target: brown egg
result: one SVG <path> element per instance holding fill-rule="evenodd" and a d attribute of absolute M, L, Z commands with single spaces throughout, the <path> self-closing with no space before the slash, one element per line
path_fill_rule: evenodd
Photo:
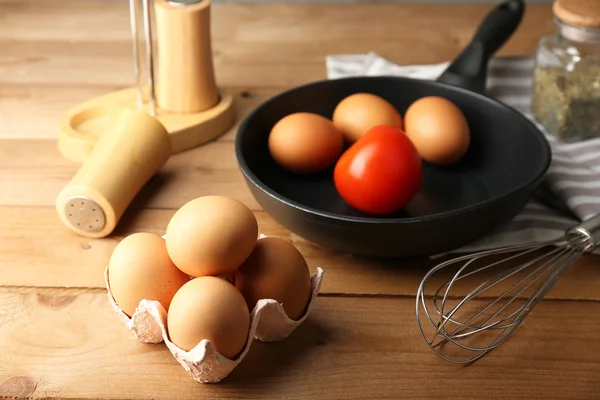
<path fill-rule="evenodd" d="M 220 278 L 207 276 L 193 279 L 187 283 L 175 294 L 167 318 L 167 326 L 169 338 L 173 343 L 183 350 L 190 351 L 204 339 L 209 340 L 222 355 L 230 359 L 235 359 L 242 351 L 247 341 L 250 325 L 250 316 L 246 303 L 237 289 L 230 283 Z"/>
<path fill-rule="evenodd" d="M 296 174 L 309 174 L 319 172 L 335 164 L 343 149 L 343 139 L 341 134 L 329 119 L 316 114 L 300 112 L 288 115 L 280 120 L 273 126 L 268 139 L 268 148 L 273 159 L 282 167 Z"/>
<path fill-rule="evenodd" d="M 258 223 L 252 211 L 245 205 L 237 200 L 221 196 L 203 196 L 190 201 L 181 207 L 173 216 L 169 222 L 166 231 L 166 245 L 168 253 L 177 267 L 186 273 L 195 277 L 207 275 L 226 275 L 234 270 L 243 263 L 253 250 L 258 234 Z"/>
<path fill-rule="evenodd" d="M 402 119 L 400 114 L 393 105 L 381 97 L 367 93 L 357 93 L 344 98 L 336 107 L 333 114 L 333 122 L 337 128 L 341 131 L 345 139 L 349 143 L 353 143 L 371 128 L 380 125 L 390 125 L 402 129 Z"/>
<path fill-rule="evenodd" d="M 269 237 L 258 240 L 254 250 L 248 259 L 234 274 L 234 284 L 245 298 L 250 310 L 254 308 L 259 299 L 273 299 L 281 303 L 287 315 L 294 320 L 299 319 L 304 313 L 311 295 L 311 288 L 310 273 L 306 261 L 300 252 L 290 243 L 282 239 Z"/>
<path fill-rule="evenodd" d="M 149 233 L 135 233 L 124 238 L 115 248 L 109 260 L 108 275 L 111 293 L 118 305 L 127 315 L 131 317 L 142 299 L 159 301 L 164 308 L 168 310 L 174 295 L 185 283 L 189 281 L 190 277 L 179 270 L 173 263 L 167 253 L 164 239 L 157 235 Z"/>
<path fill-rule="evenodd" d="M 433 96 L 428 96 L 415 101 L 406 111 L 404 119 L 405 131 L 417 149 L 423 159 L 432 164 L 443 165 L 449 165 L 458 161 L 466 152 L 470 144 L 470 130 L 465 117 L 460 109 L 452 102 L 441 97 Z"/>

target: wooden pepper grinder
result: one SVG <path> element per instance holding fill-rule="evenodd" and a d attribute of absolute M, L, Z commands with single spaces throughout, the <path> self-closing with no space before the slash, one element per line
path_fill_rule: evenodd
<path fill-rule="evenodd" d="M 207 110 L 215 106 L 219 100 L 219 94 L 215 80 L 212 54 L 210 24 L 210 0 L 155 0 L 154 5 L 157 36 L 158 68 L 157 76 L 156 97 L 158 108 L 178 113 L 195 113 Z"/>
<path fill-rule="evenodd" d="M 235 117 L 232 94 L 216 84 L 212 54 L 211 33 L 211 0 L 129 0 L 135 86 L 108 93 L 75 106 L 61 119 L 58 146 L 59 150 L 64 157 L 76 162 L 83 162 L 89 156 L 99 136 L 107 130 L 104 123 L 116 109 L 129 108 L 143 109 L 156 118 L 164 125 L 171 139 L 171 153 L 177 153 L 207 143 L 224 133 L 233 125 Z M 138 39 L 141 33 L 144 40 Z"/>
<path fill-rule="evenodd" d="M 111 233 L 133 199 L 150 178 L 166 163 L 170 155 L 208 142 L 229 129 L 233 122 L 232 96 L 216 86 L 212 56 L 210 26 L 210 0 L 154 0 L 153 7 L 150 0 L 130 0 L 131 26 L 136 86 L 99 97 L 74 108 L 62 121 L 58 147 L 66 158 L 84 162 L 73 178 L 57 197 L 56 208 L 62 222 L 72 231 L 87 237 L 105 237 Z M 138 47 L 138 34 L 143 26 L 145 47 Z M 146 82 L 144 83 L 140 59 L 144 49 Z M 139 23 L 140 8 L 143 15 L 143 24 Z M 154 34 L 156 34 L 156 58 L 154 54 Z"/>
<path fill-rule="evenodd" d="M 59 216 L 63 223 L 74 232 L 87 237 L 104 237 L 111 233 L 128 206 L 139 191 L 147 182 L 169 159 L 171 152 L 169 135 L 162 124 L 142 110 L 132 109 L 126 109 L 114 114 L 113 120 L 108 125 L 109 129 L 101 135 L 92 152 L 68 184 L 59 194 L 56 201 L 56 208 Z"/>

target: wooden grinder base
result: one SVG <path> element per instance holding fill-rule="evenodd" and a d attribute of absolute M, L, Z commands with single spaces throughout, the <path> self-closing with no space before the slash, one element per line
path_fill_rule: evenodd
<path fill-rule="evenodd" d="M 86 160 L 102 132 L 106 131 L 107 125 L 115 114 L 121 112 L 123 108 L 137 108 L 136 101 L 137 92 L 135 88 L 126 88 L 89 100 L 74 107 L 61 119 L 58 140 L 58 148 L 63 157 L 75 162 L 82 162 Z M 219 89 L 219 102 L 212 108 L 198 113 L 180 114 L 157 109 L 156 117 L 165 127 L 171 138 L 171 144 L 172 154 L 177 153 L 201 145 L 214 139 L 223 134 L 232 126 L 234 121 L 233 96 L 222 89 Z M 148 104 L 144 104 L 144 110 L 149 112 Z"/>

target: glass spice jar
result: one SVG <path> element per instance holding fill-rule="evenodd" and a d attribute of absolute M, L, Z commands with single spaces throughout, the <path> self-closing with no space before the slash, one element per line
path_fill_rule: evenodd
<path fill-rule="evenodd" d="M 562 141 L 569 142 L 578 141 L 600 136 L 600 0 L 555 0 L 553 7 L 554 20 L 557 30 L 556 34 L 543 37 L 539 42 L 535 59 L 534 79 L 531 109 L 533 116 L 550 132 Z"/>

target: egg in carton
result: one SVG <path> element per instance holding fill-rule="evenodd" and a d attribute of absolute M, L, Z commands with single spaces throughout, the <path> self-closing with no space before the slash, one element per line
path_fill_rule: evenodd
<path fill-rule="evenodd" d="M 209 340 L 204 339 L 189 351 L 183 350 L 170 341 L 166 326 L 167 312 L 158 301 L 142 299 L 131 318 L 118 306 L 111 292 L 107 268 L 105 272 L 105 284 L 108 291 L 109 301 L 114 311 L 120 319 L 139 341 L 154 344 L 164 342 L 172 354 L 194 380 L 203 383 L 216 383 L 227 377 L 244 358 L 249 350 L 254 338 L 267 343 L 284 340 L 307 318 L 313 307 L 321 286 L 324 271 L 319 267 L 311 277 L 311 295 L 304 313 L 298 320 L 293 320 L 288 317 L 282 305 L 273 299 L 260 299 L 250 314 L 250 327 L 245 346 L 236 359 L 232 360 L 220 354 Z"/>

